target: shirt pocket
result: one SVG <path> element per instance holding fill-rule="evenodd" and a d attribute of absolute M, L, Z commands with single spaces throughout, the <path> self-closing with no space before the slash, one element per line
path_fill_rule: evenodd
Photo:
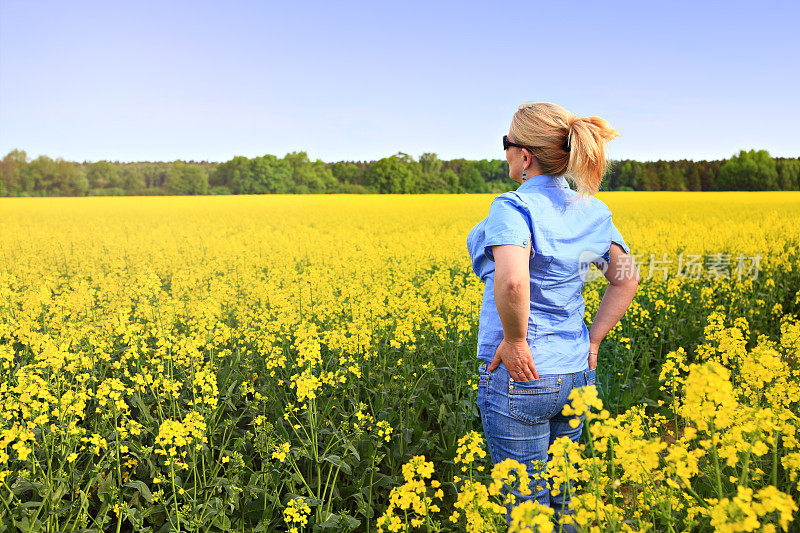
<path fill-rule="evenodd" d="M 558 404 L 561 396 L 561 384 L 556 377 L 540 377 L 539 379 L 527 381 L 510 381 L 508 394 L 509 402 L 509 412 L 512 417 L 529 424 L 536 424 L 548 420 L 557 414 L 563 406 Z"/>

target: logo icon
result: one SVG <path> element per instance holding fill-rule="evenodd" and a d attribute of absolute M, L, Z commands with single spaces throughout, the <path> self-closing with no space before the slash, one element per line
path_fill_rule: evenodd
<path fill-rule="evenodd" d="M 584 250 L 579 254 L 578 259 L 579 273 L 583 282 L 590 282 L 603 276 L 602 272 L 596 269 L 592 271 L 591 266 L 591 262 L 602 262 L 602 255 L 592 250 Z"/>

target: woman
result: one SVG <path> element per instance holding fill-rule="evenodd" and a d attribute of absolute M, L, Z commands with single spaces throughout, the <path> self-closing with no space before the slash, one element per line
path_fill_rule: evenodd
<path fill-rule="evenodd" d="M 598 191 L 606 166 L 605 143 L 619 135 L 606 121 L 598 117 L 579 118 L 556 104 L 531 101 L 519 107 L 503 140 L 511 178 L 520 183 L 518 190 L 501 194 L 492 201 L 487 218 L 473 227 L 466 239 L 474 271 L 485 283 L 479 326 L 478 352 L 480 377 L 477 402 L 493 464 L 510 457 L 526 465 L 529 473 L 541 472 L 548 457 L 548 448 L 557 437 L 566 436 L 577 443 L 582 433 L 583 419 L 575 429 L 561 412 L 572 389 L 594 384 L 598 350 L 602 339 L 626 312 L 638 287 L 639 277 L 626 243 L 613 223 L 607 205 L 592 196 Z M 590 262 L 603 272 L 609 283 L 589 331 L 584 323 L 583 286 Z M 532 475 L 531 494 L 524 496 L 515 490 L 516 504 L 528 498 L 554 508 L 556 522 L 560 514 L 569 513 L 568 487 L 560 487 L 557 496 Z M 571 190 L 565 177 L 569 176 L 578 190 Z M 506 518 L 510 521 L 510 504 Z"/>

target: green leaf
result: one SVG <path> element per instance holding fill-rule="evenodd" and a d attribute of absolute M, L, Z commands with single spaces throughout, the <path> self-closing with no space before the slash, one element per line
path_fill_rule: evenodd
<path fill-rule="evenodd" d="M 22 480 L 14 483 L 12 487 L 12 491 L 15 496 L 19 496 L 30 490 L 36 492 L 40 497 L 43 493 L 44 489 L 44 485 L 40 483 L 32 483 L 28 481 Z"/>
<path fill-rule="evenodd" d="M 332 529 L 336 528 L 339 524 L 339 518 L 336 514 L 328 513 L 328 515 L 324 521 L 317 526 L 324 530 L 328 529 Z"/>
<path fill-rule="evenodd" d="M 39 531 L 42 525 L 39 520 L 35 520 L 33 524 L 30 523 L 30 518 L 26 517 L 19 521 L 14 520 L 14 524 L 20 532 L 27 533 L 30 531 Z"/>
<path fill-rule="evenodd" d="M 125 483 L 124 487 L 128 487 L 136 489 L 141 495 L 148 503 L 152 503 L 152 494 L 150 490 L 145 483 L 139 480 L 130 481 Z"/>
<path fill-rule="evenodd" d="M 354 517 L 347 514 L 341 514 L 340 517 L 340 523 L 344 521 L 350 529 L 354 529 L 358 527 L 361 523 L 361 521 Z"/>
<path fill-rule="evenodd" d="M 350 465 L 339 456 L 337 455 L 331 455 L 324 457 L 323 461 L 329 462 L 334 465 L 341 468 L 341 469 L 345 474 L 349 475 L 353 474 Z"/>
<path fill-rule="evenodd" d="M 226 514 L 218 514 L 212 522 L 212 526 L 213 525 L 217 527 L 223 531 L 231 531 L 231 524 L 230 520 Z"/>

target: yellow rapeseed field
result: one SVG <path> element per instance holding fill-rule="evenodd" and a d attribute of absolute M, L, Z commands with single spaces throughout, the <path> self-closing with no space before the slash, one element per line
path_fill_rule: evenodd
<path fill-rule="evenodd" d="M 465 243 L 468 229 L 487 214 L 492 195 L 276 195 L 211 197 L 0 198 L 0 533 L 7 531 L 506 531 L 505 506 L 528 481 L 525 465 L 508 460 L 493 466 L 486 453 L 475 400 L 478 378 L 475 352 L 482 285 L 471 269 Z M 800 232 L 800 192 L 711 193 L 600 193 L 637 260 L 643 281 L 631 307 L 600 347 L 597 385 L 575 391 L 567 414 L 586 418 L 583 442 L 555 441 L 548 470 L 554 485 L 573 480 L 574 524 L 582 531 L 776 531 L 796 528 L 800 487 Z M 513 508 L 511 531 L 551 531 L 550 509 L 526 502 Z M 590 323 L 607 284 L 601 277 L 585 284 L 586 320 Z"/>

